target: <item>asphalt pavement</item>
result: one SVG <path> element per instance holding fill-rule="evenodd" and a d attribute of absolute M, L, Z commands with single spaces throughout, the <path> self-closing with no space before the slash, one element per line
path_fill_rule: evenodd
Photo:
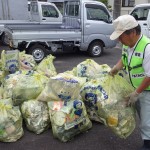
<path fill-rule="evenodd" d="M 13 143 L 6 143 L 0 142 L 0 150 L 137 150 L 141 147 L 142 143 L 138 126 L 138 117 L 137 119 L 137 123 L 136 128 L 130 136 L 126 139 L 122 139 L 116 136 L 110 129 L 103 125 L 95 122 L 93 122 L 93 128 L 88 131 L 84 133 L 80 134 L 76 136 L 70 141 L 66 143 L 61 142 L 53 137 L 52 130 L 50 129 L 39 135 L 37 135 L 33 133 L 28 131 L 24 125 L 24 136 L 20 139 L 17 141 Z M 100 57 L 94 58 L 89 57 L 86 53 L 71 53 L 59 54 L 55 55 L 55 57 L 54 64 L 58 73 L 63 72 L 67 70 L 71 70 L 78 64 L 83 61 L 87 59 L 92 59 L 96 61 L 97 63 L 102 64 L 107 64 L 111 67 L 115 64 L 120 57 L 121 55 L 121 50 L 119 45 L 115 48 L 105 50 L 104 54 Z M 7 49 L 7 47 L 0 46 L 0 50 L 5 49 Z"/>

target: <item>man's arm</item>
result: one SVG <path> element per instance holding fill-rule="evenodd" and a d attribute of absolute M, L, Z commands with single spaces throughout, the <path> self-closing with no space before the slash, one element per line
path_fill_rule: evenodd
<path fill-rule="evenodd" d="M 136 90 L 137 93 L 140 93 L 144 91 L 150 84 L 150 77 L 145 77 L 141 84 Z"/>
<path fill-rule="evenodd" d="M 109 74 L 113 76 L 117 74 L 119 70 L 121 70 L 123 67 L 124 66 L 122 62 L 122 59 L 120 59 L 117 63 L 111 70 Z"/>

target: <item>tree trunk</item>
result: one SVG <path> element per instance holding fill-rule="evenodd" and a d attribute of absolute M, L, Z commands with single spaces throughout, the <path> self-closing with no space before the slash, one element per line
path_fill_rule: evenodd
<path fill-rule="evenodd" d="M 120 16 L 121 12 L 121 0 L 114 0 L 114 4 L 113 13 L 113 18 L 115 19 Z"/>

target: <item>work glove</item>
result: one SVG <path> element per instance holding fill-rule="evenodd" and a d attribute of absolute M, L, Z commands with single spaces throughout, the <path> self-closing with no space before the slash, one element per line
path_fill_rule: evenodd
<path fill-rule="evenodd" d="M 109 75 L 113 76 L 117 74 L 119 70 L 116 65 L 110 70 Z"/>
<path fill-rule="evenodd" d="M 127 106 L 131 106 L 134 105 L 138 98 L 139 94 L 139 93 L 136 92 L 136 89 L 135 91 L 129 94 L 126 98 L 126 104 Z"/>

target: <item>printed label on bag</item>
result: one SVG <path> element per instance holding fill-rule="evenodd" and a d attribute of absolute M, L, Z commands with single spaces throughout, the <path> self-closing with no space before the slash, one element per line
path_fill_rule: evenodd
<path fill-rule="evenodd" d="M 71 122 L 66 122 L 65 125 L 65 130 L 68 130 L 81 123 L 82 122 L 83 122 L 87 119 L 83 116 L 82 116 L 78 118 L 77 118 Z"/>

